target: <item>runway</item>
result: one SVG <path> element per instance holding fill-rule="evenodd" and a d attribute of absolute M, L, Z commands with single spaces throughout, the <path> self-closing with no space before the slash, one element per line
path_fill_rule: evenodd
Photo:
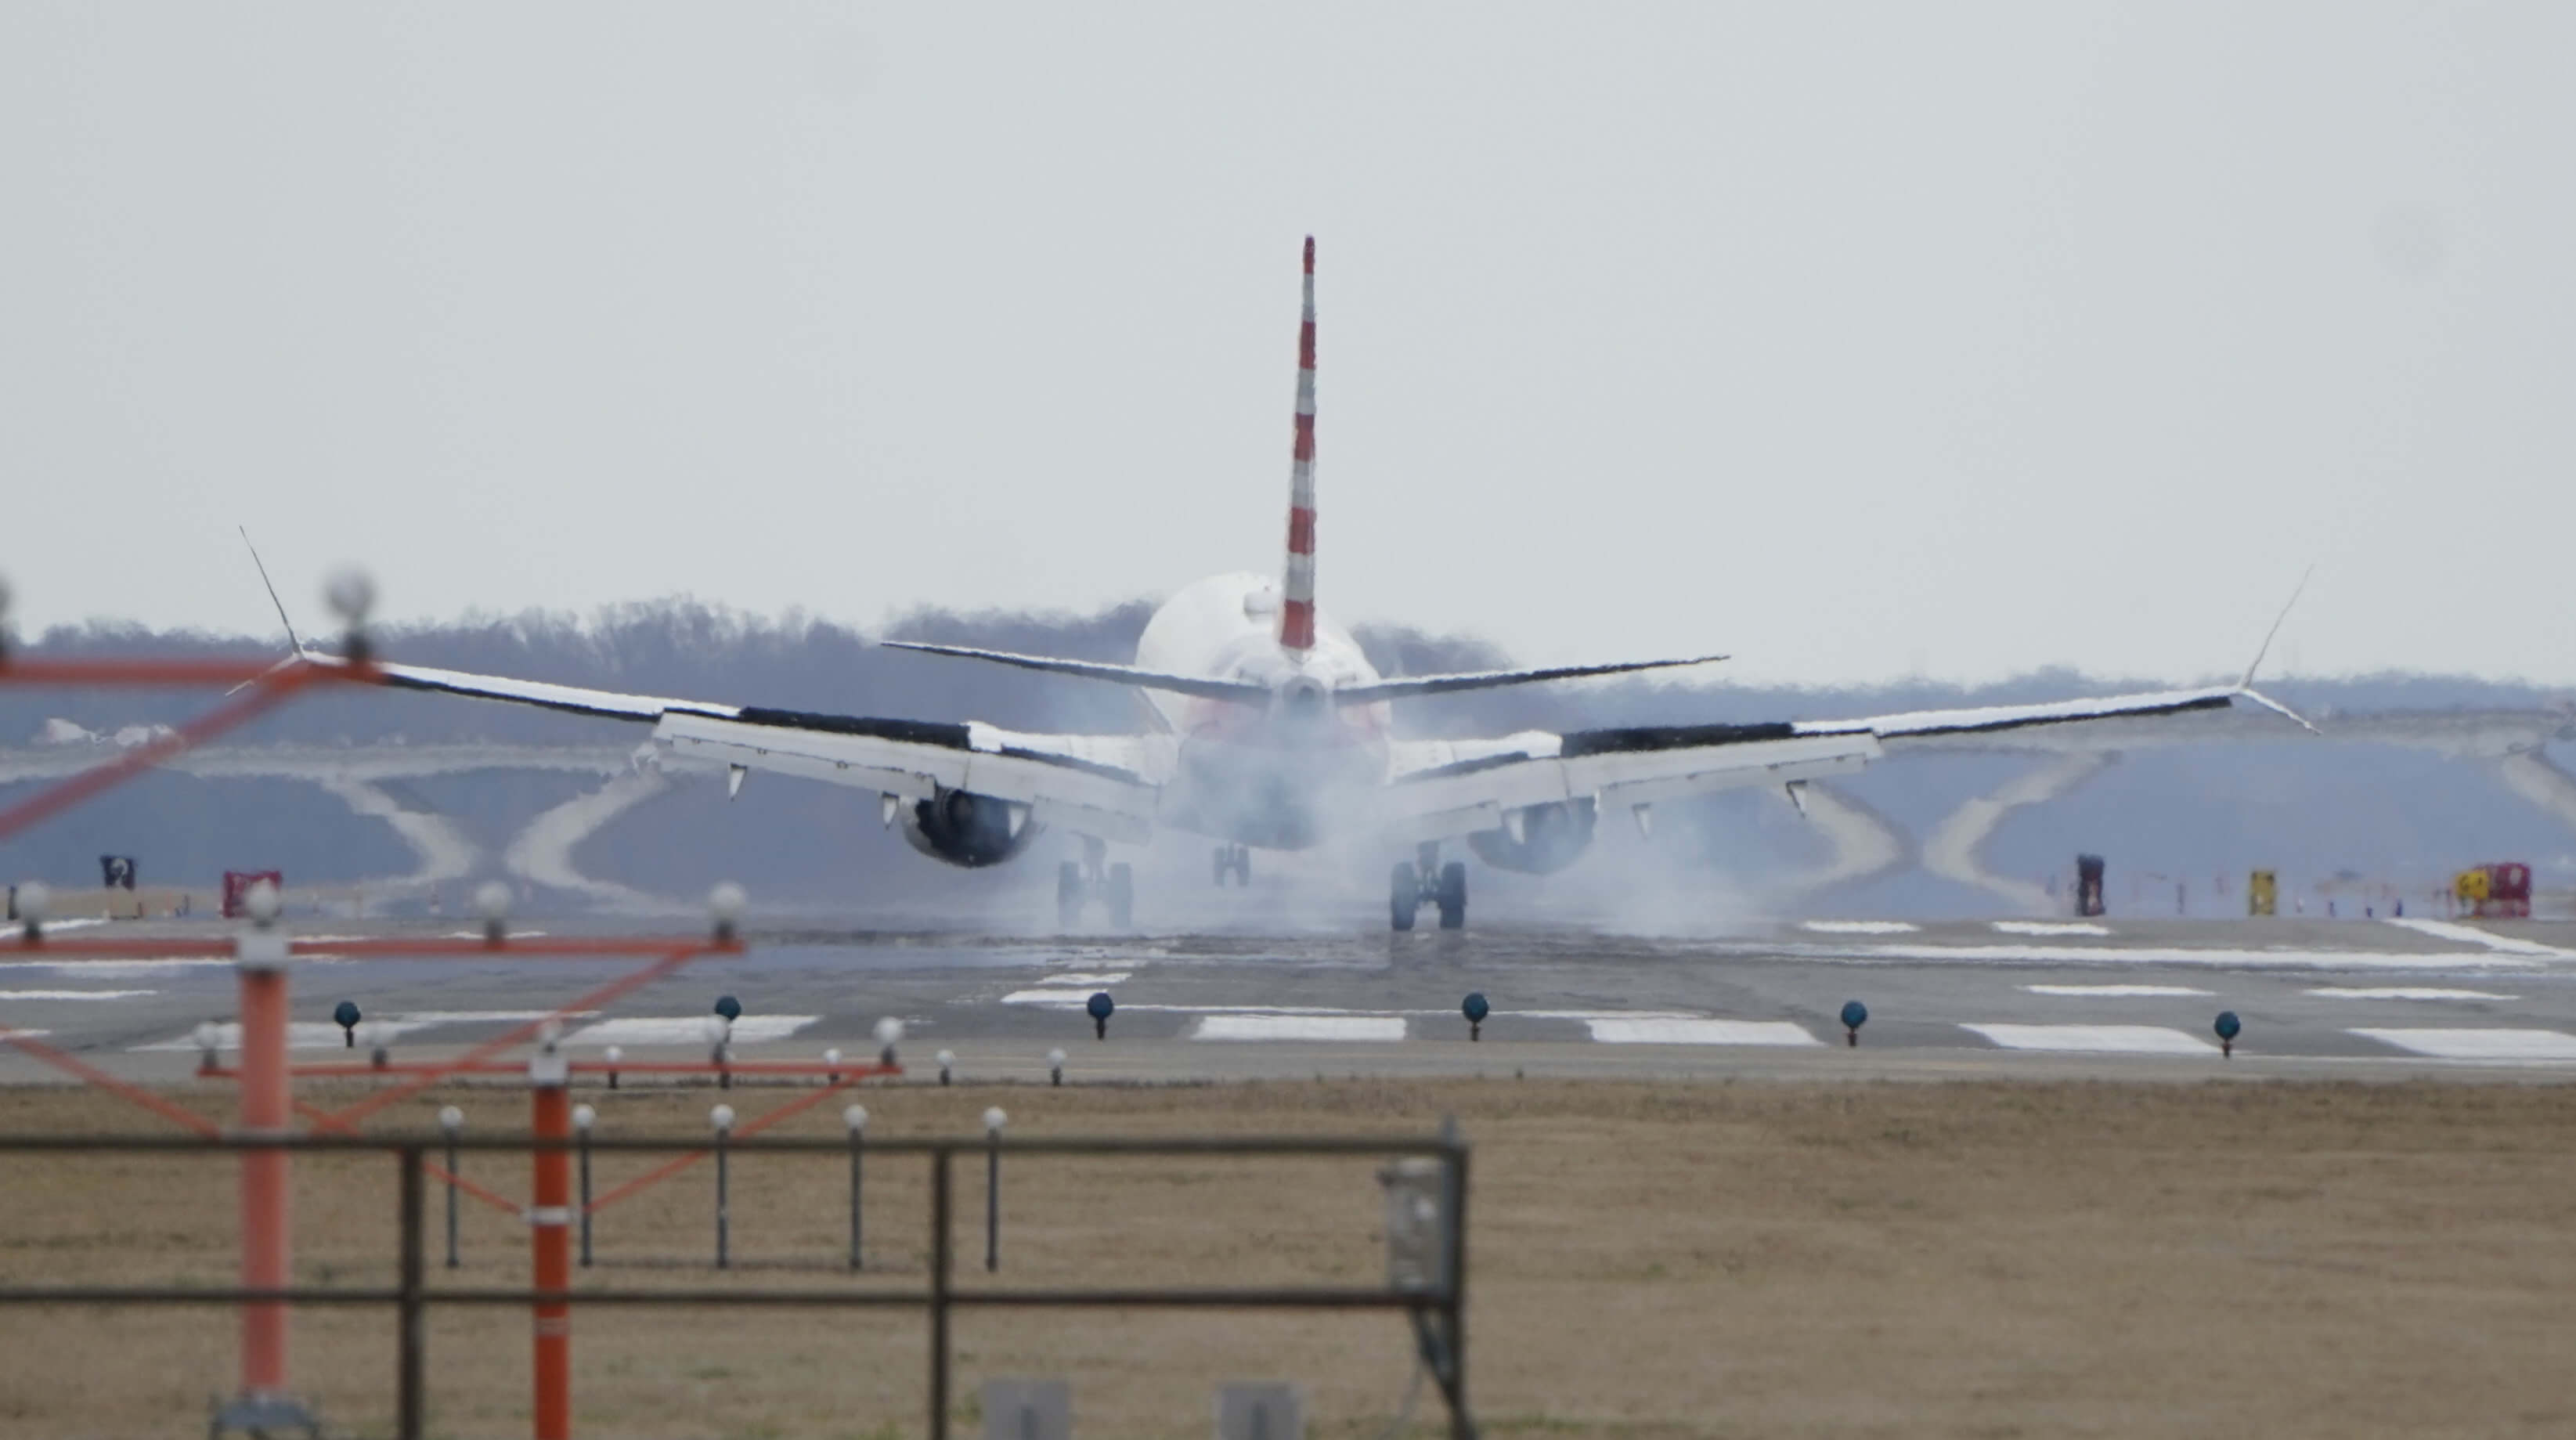
<path fill-rule="evenodd" d="M 1709 937 L 1614 936 L 1540 928 L 1399 935 L 1222 933 L 1125 938 L 799 929 L 752 935 L 752 954 L 706 960 L 569 1025 L 567 1044 L 594 1056 L 613 1044 L 638 1058 L 704 1054 L 703 1024 L 720 993 L 743 1005 L 732 1048 L 743 1059 L 869 1053 L 880 1016 L 906 1021 L 902 1059 L 917 1079 L 948 1049 L 959 1080 L 1041 1079 L 1048 1049 L 1067 1051 L 1069 1080 L 1195 1080 L 1370 1075 L 2038 1077 L 2245 1074 L 2576 1078 L 2576 924 L 2281 920 L 2239 921 L 1776 922 Z M 230 1020 L 234 985 L 227 962 L 60 962 L 16 952 L 0 957 L 0 1021 L 124 1075 L 177 1079 L 195 1064 L 194 1026 Z M 344 1045 L 330 1010 L 351 999 L 397 1057 L 451 1054 L 634 967 L 613 962 L 303 961 L 295 977 L 298 1047 L 326 1053 Z M 315 922 L 311 937 L 455 933 L 446 926 Z M 0 1080 L 27 1082 L 52 1074 L 14 1051 L 0 1061 Z M 1105 1040 L 1096 1039 L 1084 1003 L 1098 991 L 1116 1002 Z M 2222 1009 L 2242 1017 L 2234 1056 L 2224 1057 L 2211 1025 Z M 1853 1048 L 1837 1016 L 1854 999 L 1870 1013 Z M 123 923 L 108 933 L 135 938 L 212 929 Z M 1473 991 L 1491 1010 L 1476 1041 L 1460 1007 Z"/>

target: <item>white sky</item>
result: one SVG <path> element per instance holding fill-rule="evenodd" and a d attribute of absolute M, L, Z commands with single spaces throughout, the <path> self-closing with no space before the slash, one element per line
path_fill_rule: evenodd
<path fill-rule="evenodd" d="M 23 628 L 101 614 L 249 632 L 270 624 L 231 527 L 247 520 L 301 612 L 335 563 L 365 561 L 400 619 L 673 595 L 878 624 L 907 605 L 1092 607 L 1223 569 L 1277 567 L 1285 499 L 1299 237 L 1321 244 L 1320 592 L 1336 615 L 1482 633 L 1534 662 L 1729 649 L 1743 680 L 1984 679 L 2052 662 L 2176 678 L 2239 666 L 2302 567 L 2320 570 L 2283 643 L 2302 672 L 2413 667 L 2576 682 L 2576 602 L 2564 581 L 2576 516 L 2576 6 L 2315 4 L 1582 6 L 116 5 L 13 2 L 0 11 L 0 551 Z"/>

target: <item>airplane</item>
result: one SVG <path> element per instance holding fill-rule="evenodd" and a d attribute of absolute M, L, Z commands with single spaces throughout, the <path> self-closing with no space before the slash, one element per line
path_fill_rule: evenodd
<path fill-rule="evenodd" d="M 923 854 L 958 867 L 983 868 L 1016 859 L 1049 827 L 1080 837 L 1084 859 L 1059 865 L 1059 920 L 1069 929 L 1097 902 L 1118 930 L 1134 924 L 1133 867 L 1104 863 L 1108 843 L 1140 844 L 1162 828 L 1211 838 L 1215 883 L 1250 883 L 1253 850 L 1295 851 L 1354 838 L 1412 850 L 1389 871 L 1389 925 L 1408 932 L 1426 908 L 1450 931 L 1466 923 L 1467 869 L 1441 849 L 1456 840 L 1497 871 L 1548 874 L 1565 868 L 1588 848 L 1601 816 L 1624 813 L 1647 832 L 1657 803 L 1736 787 L 1783 786 L 1793 802 L 1802 783 L 1857 770 L 1907 741 L 2035 726 L 2226 708 L 2241 699 L 2308 723 L 2252 686 L 2262 651 L 2236 684 L 2051 702 L 1839 719 L 1523 732 L 1480 740 L 1408 740 L 1393 735 L 1393 702 L 1508 686 L 1708 664 L 1724 655 L 1387 678 L 1374 669 L 1351 634 L 1316 609 L 1314 239 L 1306 238 L 1285 559 L 1282 575 L 1216 574 L 1186 586 L 1156 608 L 1126 666 L 899 640 L 885 646 L 1133 687 L 1146 698 L 1151 727 L 1138 734 L 1038 734 L 967 722 L 833 714 L 622 693 L 379 662 L 388 684 L 650 725 L 655 762 L 726 772 L 731 795 L 754 769 L 873 791 L 883 818 Z M 289 623 L 290 663 L 343 664 L 342 658 L 307 648 Z"/>

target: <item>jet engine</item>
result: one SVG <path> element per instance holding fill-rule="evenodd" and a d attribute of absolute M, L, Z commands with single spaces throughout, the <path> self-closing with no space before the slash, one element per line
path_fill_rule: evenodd
<path fill-rule="evenodd" d="M 916 802 L 900 810 L 905 838 L 918 851 L 946 863 L 967 868 L 979 868 L 1007 861 L 1022 851 L 1044 827 L 1032 821 L 1027 806 L 963 790 L 941 789 L 933 798 Z"/>
<path fill-rule="evenodd" d="M 1522 807 L 1506 813 L 1503 827 L 1468 835 L 1468 843 L 1478 857 L 1495 868 L 1522 873 L 1549 874 L 1564 869 L 1585 852 L 1592 840 L 1597 819 L 1595 802 L 1588 798 Z"/>

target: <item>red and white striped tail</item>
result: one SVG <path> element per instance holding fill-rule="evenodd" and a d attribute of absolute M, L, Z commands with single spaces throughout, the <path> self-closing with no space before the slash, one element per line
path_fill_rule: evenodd
<path fill-rule="evenodd" d="M 1315 406 L 1316 314 L 1314 280 L 1315 244 L 1311 235 L 1305 239 L 1303 293 L 1292 458 L 1292 488 L 1279 640 L 1284 649 L 1303 655 L 1314 644 L 1314 568 L 1315 500 L 1313 479 Z"/>

